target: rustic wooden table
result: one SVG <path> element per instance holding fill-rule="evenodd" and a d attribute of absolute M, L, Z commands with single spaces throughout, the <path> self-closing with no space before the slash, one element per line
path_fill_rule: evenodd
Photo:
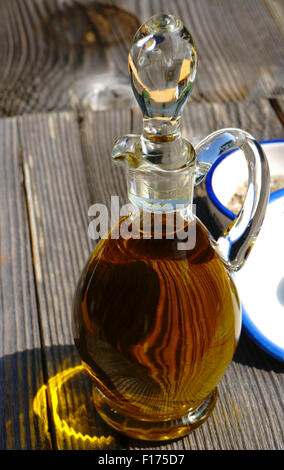
<path fill-rule="evenodd" d="M 183 134 L 194 144 L 210 132 L 223 127 L 240 127 L 262 140 L 284 138 L 284 6 L 282 0 L 219 0 L 135 1 L 109 2 L 126 11 L 91 1 L 5 0 L 0 5 L 0 202 L 0 449 L 210 449 L 283 449 L 283 365 L 259 349 L 243 332 L 234 359 L 219 384 L 219 399 L 211 418 L 188 436 L 166 444 L 136 441 L 117 434 L 104 424 L 96 412 L 92 398 L 92 384 L 83 369 L 73 343 L 71 327 L 71 303 L 76 282 L 94 244 L 88 237 L 88 209 L 94 202 L 109 203 L 111 194 L 126 197 L 123 171 L 113 166 L 110 156 L 113 141 L 120 135 L 141 130 L 140 116 L 132 99 L 127 77 L 127 53 L 130 38 L 140 23 L 156 12 L 165 11 L 181 17 L 194 36 L 199 54 L 198 80 L 192 98 L 184 111 Z"/>

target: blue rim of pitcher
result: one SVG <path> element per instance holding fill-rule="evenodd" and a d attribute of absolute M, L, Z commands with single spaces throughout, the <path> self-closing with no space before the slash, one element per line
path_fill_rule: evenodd
<path fill-rule="evenodd" d="M 268 339 L 255 325 L 248 314 L 243 305 L 242 306 L 242 323 L 245 330 L 249 337 L 263 350 L 271 356 L 284 363 L 284 349 L 283 349 Z M 212 179 L 215 168 L 229 155 L 238 150 L 239 149 L 234 149 L 228 152 L 223 155 L 213 164 L 208 173 L 205 183 L 208 196 L 213 204 L 227 217 L 232 220 L 236 219 L 236 215 L 223 205 L 216 196 L 213 190 L 212 183 Z M 272 192 L 269 199 L 269 203 L 281 197 L 284 197 L 284 188 L 283 188 L 276 191 Z M 259 141 L 260 145 L 279 143 L 284 143 L 284 139 L 273 140 Z"/>

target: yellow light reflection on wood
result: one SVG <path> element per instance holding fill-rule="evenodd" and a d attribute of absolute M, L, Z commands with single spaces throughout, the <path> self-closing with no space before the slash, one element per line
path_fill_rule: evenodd
<path fill-rule="evenodd" d="M 50 396 L 53 420 L 57 431 L 61 437 L 71 437 L 83 442 L 87 441 L 92 444 L 94 444 L 98 447 L 102 448 L 104 446 L 108 447 L 114 440 L 112 436 L 100 436 L 85 434 L 75 429 L 64 419 L 60 417 L 59 410 L 60 391 L 63 384 L 80 372 L 84 370 L 84 366 L 80 365 L 75 367 L 69 368 L 57 374 L 53 377 L 49 379 L 47 385 L 43 385 L 38 391 L 33 401 L 33 412 L 45 421 L 45 431 L 48 432 L 48 423 L 46 418 L 47 414 L 47 394 L 51 395 Z"/>

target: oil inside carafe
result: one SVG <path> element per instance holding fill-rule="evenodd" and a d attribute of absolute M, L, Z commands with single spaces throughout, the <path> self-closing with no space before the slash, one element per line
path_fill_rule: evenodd
<path fill-rule="evenodd" d="M 200 405 L 214 389 L 233 357 L 240 331 L 240 307 L 237 293 L 231 277 L 211 245 L 205 228 L 196 220 L 196 242 L 194 248 L 187 250 L 179 249 L 177 232 L 173 226 L 174 237 L 165 238 L 165 229 L 159 238 L 152 238 L 151 227 L 143 227 L 138 238 L 112 238 L 111 234 L 98 244 L 79 281 L 73 304 L 73 327 L 75 342 L 83 362 L 94 381 L 99 409 L 105 401 L 118 416 L 127 416 L 144 422 L 174 420 L 180 418 Z"/>

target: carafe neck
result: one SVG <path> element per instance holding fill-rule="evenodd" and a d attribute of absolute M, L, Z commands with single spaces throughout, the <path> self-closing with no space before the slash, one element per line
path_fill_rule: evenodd
<path fill-rule="evenodd" d="M 174 119 L 155 117 L 156 118 L 143 117 L 143 132 L 140 139 L 141 145 L 141 150 L 146 160 L 153 163 L 163 169 L 171 170 L 180 168 L 187 163 L 188 157 L 188 147 L 182 139 L 180 125 L 180 118 Z"/>
<path fill-rule="evenodd" d="M 150 159 L 146 158 L 144 162 L 137 167 L 128 166 L 127 171 L 128 196 L 131 202 L 137 206 L 140 210 L 144 210 L 152 212 L 168 212 L 188 209 L 192 205 L 195 177 L 195 164 L 194 151 L 189 143 L 184 142 L 188 154 L 188 158 L 187 162 L 177 169 L 164 169 L 157 163 L 152 163 Z"/>

